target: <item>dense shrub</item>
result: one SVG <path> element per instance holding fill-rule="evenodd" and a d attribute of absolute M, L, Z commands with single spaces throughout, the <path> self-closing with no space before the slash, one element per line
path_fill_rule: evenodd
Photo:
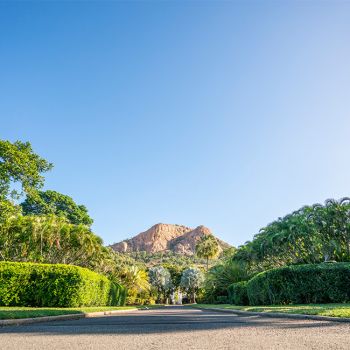
<path fill-rule="evenodd" d="M 285 304 L 326 303 L 341 303 L 350 301 L 350 263 L 322 263 L 320 264 L 296 265 L 274 269 L 260 273 L 251 279 L 247 284 L 247 292 L 249 300 L 249 304 L 254 305 Z"/>
<path fill-rule="evenodd" d="M 247 274 L 246 264 L 238 262 L 232 260 L 232 255 L 230 255 L 222 260 L 221 260 L 219 264 L 213 267 L 207 272 L 204 286 L 205 294 L 205 301 L 209 303 L 219 303 L 218 300 L 225 297 L 228 298 L 228 286 L 234 283 L 246 280 L 250 277 Z M 229 303 L 229 300 L 225 301 Z"/>
<path fill-rule="evenodd" d="M 230 301 L 228 301 L 228 297 L 226 296 L 217 296 L 214 302 L 214 304 L 226 304 Z"/>
<path fill-rule="evenodd" d="M 242 281 L 235 283 L 231 284 L 228 288 L 228 299 L 231 304 L 238 305 L 248 305 L 247 285 L 247 281 Z"/>
<path fill-rule="evenodd" d="M 120 305 L 125 302 L 126 292 L 124 287 L 112 282 L 106 277 L 84 268 L 70 265 L 56 264 L 51 265 L 47 264 L 4 262 L 0 262 L 0 305 L 7 306 L 23 306 L 68 307 L 91 306 Z"/>

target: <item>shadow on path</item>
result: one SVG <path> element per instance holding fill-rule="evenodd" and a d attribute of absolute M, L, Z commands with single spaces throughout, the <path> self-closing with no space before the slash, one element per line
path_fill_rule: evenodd
<path fill-rule="evenodd" d="M 42 323 L 27 325 L 6 327 L 0 328 L 0 335 L 7 333 L 47 335 L 112 334 L 146 334 L 159 333 L 188 332 L 202 330 L 211 330 L 248 327 L 261 327 L 277 329 L 291 329 L 314 328 L 336 326 L 335 322 L 283 319 L 259 316 L 246 316 L 222 313 L 203 310 L 193 309 L 185 307 L 169 307 L 160 309 L 140 310 L 117 316 L 109 316 L 66 321 L 59 321 Z"/>

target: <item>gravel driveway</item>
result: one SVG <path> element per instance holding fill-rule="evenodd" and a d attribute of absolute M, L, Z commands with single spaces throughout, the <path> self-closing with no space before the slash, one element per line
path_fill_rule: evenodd
<path fill-rule="evenodd" d="M 238 316 L 231 314 L 192 309 L 183 307 L 168 307 L 161 309 L 132 311 L 118 316 L 109 316 L 67 321 L 51 322 L 28 325 L 5 327 L 0 328 L 0 350 L 7 350 L 40 349 L 51 350 L 60 349 L 64 350 L 87 349 L 114 349 L 123 350 L 160 349 L 164 350 L 177 349 L 284 349 L 350 349 L 350 323 L 270 318 L 257 316 Z"/>

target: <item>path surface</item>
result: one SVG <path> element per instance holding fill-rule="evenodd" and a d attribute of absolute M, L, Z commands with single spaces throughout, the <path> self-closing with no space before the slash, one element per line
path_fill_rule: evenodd
<path fill-rule="evenodd" d="M 68 321 L 61 321 L 11 327 L 0 327 L 0 350 L 7 350 L 46 349 L 44 350 L 109 349 L 127 350 L 158 349 L 166 350 L 177 349 L 212 349 L 284 349 L 350 349 L 350 324 L 334 322 L 270 318 L 255 316 L 238 316 L 231 314 L 219 313 L 179 307 L 168 307 L 168 308 L 143 311 L 139 310 L 117 316 L 109 316 Z"/>

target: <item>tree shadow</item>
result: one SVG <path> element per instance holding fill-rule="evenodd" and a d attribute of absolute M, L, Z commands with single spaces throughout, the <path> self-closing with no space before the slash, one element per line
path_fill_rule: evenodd
<path fill-rule="evenodd" d="M 285 318 L 277 318 L 258 316 L 239 315 L 215 312 L 204 310 L 193 309 L 182 307 L 173 307 L 162 309 L 138 310 L 123 315 L 87 318 L 76 320 L 47 322 L 28 325 L 16 326 L 6 326 L 0 329 L 0 334 L 11 333 L 21 334 L 54 335 L 107 334 L 106 335 L 148 334 L 201 331 L 250 327 L 261 327 L 277 329 L 301 329 L 306 328 L 310 329 L 315 328 L 335 326 L 336 322 L 324 321 L 298 320 Z"/>

